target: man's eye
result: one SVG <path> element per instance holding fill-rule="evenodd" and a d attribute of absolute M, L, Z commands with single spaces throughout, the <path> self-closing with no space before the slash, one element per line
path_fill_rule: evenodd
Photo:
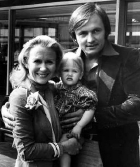
<path fill-rule="evenodd" d="M 96 29 L 95 31 L 94 29 L 94 34 L 98 33 L 102 30 L 100 29 Z"/>
<path fill-rule="evenodd" d="M 52 61 L 48 61 L 45 63 L 50 64 L 54 64 L 54 62 Z"/>

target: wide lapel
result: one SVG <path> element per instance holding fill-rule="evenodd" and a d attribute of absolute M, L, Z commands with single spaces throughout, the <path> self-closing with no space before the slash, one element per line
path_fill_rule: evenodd
<path fill-rule="evenodd" d="M 119 70 L 120 68 L 121 61 L 120 60 L 120 56 L 116 55 L 117 56 L 102 56 L 101 65 L 99 72 L 98 89 L 99 87 L 98 92 L 98 96 L 99 104 L 100 106 L 104 105 L 102 106 L 107 106 L 109 102 L 113 86 Z"/>
<path fill-rule="evenodd" d="M 50 140 L 53 140 L 53 136 L 51 123 L 48 117 L 44 115 L 46 115 L 46 113 L 45 113 L 42 101 L 40 99 L 41 104 L 42 103 L 41 107 L 40 105 L 38 109 L 37 108 L 38 112 L 38 113 L 40 116 L 40 118 L 43 113 L 44 117 L 45 118 L 41 118 L 44 120 L 43 123 L 44 124 L 42 128 L 41 126 L 42 130 L 42 131 L 45 131 L 43 133 L 48 137 L 46 138 L 50 138 Z M 35 93 L 37 91 L 35 87 L 32 85 L 31 84 L 30 88 L 29 88 L 32 93 Z"/>
<path fill-rule="evenodd" d="M 53 142 L 56 142 L 54 130 L 52 124 L 51 116 L 50 113 L 48 105 L 41 95 L 39 95 L 39 97 L 42 103 L 44 111 L 46 115 L 46 116 L 48 119 L 50 123 L 52 132 Z"/>

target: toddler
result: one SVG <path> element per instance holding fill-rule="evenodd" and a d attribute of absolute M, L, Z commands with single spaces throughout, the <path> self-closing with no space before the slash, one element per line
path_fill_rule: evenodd
<path fill-rule="evenodd" d="M 65 114 L 77 111 L 78 109 L 82 109 L 85 111 L 80 121 L 71 129 L 72 128 L 62 129 L 63 134 L 64 133 L 70 133 L 70 135 L 68 136 L 74 137 L 78 139 L 80 139 L 82 130 L 86 125 L 90 123 L 90 122 L 93 118 L 94 113 L 96 104 L 97 104 L 97 98 L 96 93 L 84 86 L 80 81 L 83 75 L 84 69 L 84 65 L 82 60 L 81 57 L 72 52 L 69 52 L 64 55 L 60 64 L 59 73 L 61 80 L 60 82 L 56 84 L 56 90 L 57 92 L 55 98 L 55 104 L 56 108 L 58 111 L 60 119 L 60 121 L 64 119 Z M 61 167 L 70 167 L 71 162 L 71 158 L 69 154 L 64 154 L 60 159 L 60 161 Z"/>

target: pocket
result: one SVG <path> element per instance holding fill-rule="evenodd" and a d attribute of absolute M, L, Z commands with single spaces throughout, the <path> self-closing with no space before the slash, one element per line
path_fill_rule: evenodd
<path fill-rule="evenodd" d="M 74 156 L 73 155 L 72 162 L 72 166 L 75 167 L 103 167 L 103 166 L 99 150 L 98 142 L 97 141 L 85 140 L 85 144 L 84 142 L 82 149 L 78 155 Z"/>

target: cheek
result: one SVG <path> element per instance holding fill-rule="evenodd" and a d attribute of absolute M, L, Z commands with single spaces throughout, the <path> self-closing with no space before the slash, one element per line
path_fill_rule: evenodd
<path fill-rule="evenodd" d="M 29 75 L 33 76 L 35 72 L 35 70 L 30 68 L 29 70 L 28 68 L 28 71 Z"/>
<path fill-rule="evenodd" d="M 105 43 L 105 38 L 101 38 L 100 41 L 101 46 L 104 47 Z"/>
<path fill-rule="evenodd" d="M 65 77 L 65 73 L 61 73 L 61 78 L 64 78 Z"/>
<path fill-rule="evenodd" d="M 79 46 L 83 46 L 84 44 L 85 43 L 83 38 L 77 38 L 77 42 Z"/>
<path fill-rule="evenodd" d="M 103 33 L 99 35 L 98 38 L 99 39 L 101 43 L 105 43 L 105 33 Z"/>
<path fill-rule="evenodd" d="M 56 65 L 54 65 L 49 68 L 52 73 L 54 73 L 56 71 L 57 73 L 56 69 Z"/>
<path fill-rule="evenodd" d="M 80 45 L 82 40 L 80 36 L 76 35 L 76 41 L 78 44 L 79 45 Z"/>
<path fill-rule="evenodd" d="M 35 66 L 35 65 L 30 63 L 29 65 L 28 63 L 28 68 L 27 69 L 29 74 L 34 74 L 37 70 L 37 66 Z"/>

